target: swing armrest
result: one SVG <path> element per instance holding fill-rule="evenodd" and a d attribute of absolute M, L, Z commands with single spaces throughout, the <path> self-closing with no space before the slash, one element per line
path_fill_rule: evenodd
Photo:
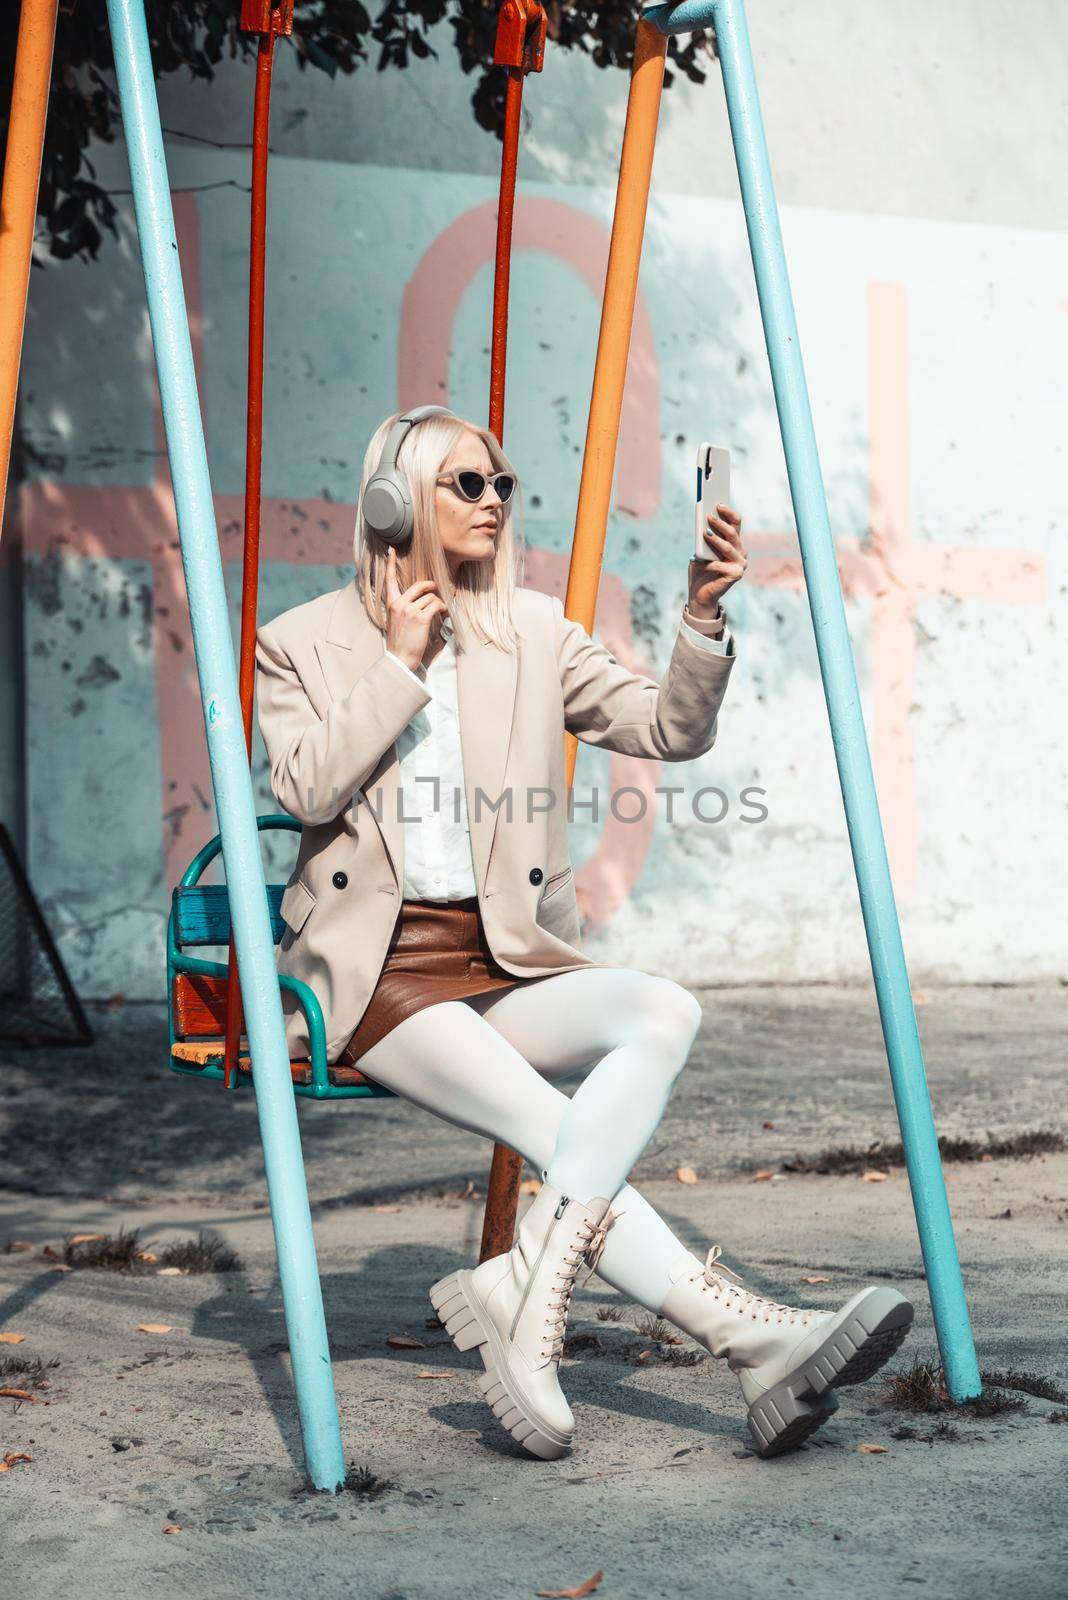
<path fill-rule="evenodd" d="M 327 1061 L 325 1024 L 320 1003 L 313 990 L 304 981 L 278 973 L 279 986 L 294 993 L 307 1021 L 309 1035 L 312 1081 L 317 1090 L 329 1089 L 329 1074 Z M 189 975 L 221 978 L 225 980 L 228 976 L 228 967 L 224 963 L 186 954 L 177 948 L 171 951 L 171 970 Z"/>

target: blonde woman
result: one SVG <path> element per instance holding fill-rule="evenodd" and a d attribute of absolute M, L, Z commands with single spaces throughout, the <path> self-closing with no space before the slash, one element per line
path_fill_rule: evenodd
<path fill-rule="evenodd" d="M 708 559 L 690 561 L 687 600 L 662 682 L 627 670 L 550 596 L 520 585 L 519 478 L 491 432 L 431 405 L 385 419 L 365 454 L 357 514 L 355 580 L 277 617 L 258 631 L 258 712 L 277 802 L 303 824 L 297 861 L 283 899 L 279 970 L 309 983 L 323 1006 L 329 1060 L 346 1062 L 437 1116 L 518 1150 L 544 1180 L 506 1253 L 435 1283 L 430 1298 L 458 1348 L 481 1352 L 483 1395 L 505 1427 L 535 1457 L 557 1458 L 571 1447 L 576 1423 L 558 1380 L 570 1300 L 581 1260 L 624 1294 L 701 1342 L 737 1374 L 759 1453 L 772 1456 L 801 1442 L 836 1409 L 835 1388 L 870 1376 L 905 1338 L 913 1309 L 894 1289 L 868 1287 L 835 1312 L 783 1306 L 745 1290 L 711 1247 L 702 1263 L 626 1179 L 658 1124 L 702 1022 L 699 1000 L 671 978 L 594 961 L 583 953 L 567 830 L 564 730 L 590 745 L 653 761 L 688 762 L 711 750 L 736 651 L 719 602 L 747 568 L 739 515 L 722 504 L 707 518 Z M 288 1045 L 294 1058 L 308 1053 L 307 1025 L 286 991 Z M 556 1080 L 584 1075 L 570 1098 Z"/>

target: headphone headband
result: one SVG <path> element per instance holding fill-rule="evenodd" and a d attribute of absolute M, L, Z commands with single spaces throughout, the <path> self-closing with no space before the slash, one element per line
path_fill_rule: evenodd
<path fill-rule="evenodd" d="M 379 473 L 385 466 L 396 467 L 397 459 L 401 445 L 413 426 L 433 415 L 452 415 L 448 408 L 435 405 L 421 405 L 404 413 L 391 428 L 384 444 L 378 468 Z"/>

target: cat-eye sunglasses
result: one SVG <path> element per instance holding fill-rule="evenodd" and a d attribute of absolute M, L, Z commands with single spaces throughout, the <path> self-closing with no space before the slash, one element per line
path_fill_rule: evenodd
<path fill-rule="evenodd" d="M 488 476 L 475 469 L 462 469 L 458 471 L 438 475 L 437 483 L 450 485 L 460 497 L 471 503 L 479 502 L 491 484 L 503 505 L 508 503 L 516 486 L 516 476 L 507 472 L 499 472 Z"/>

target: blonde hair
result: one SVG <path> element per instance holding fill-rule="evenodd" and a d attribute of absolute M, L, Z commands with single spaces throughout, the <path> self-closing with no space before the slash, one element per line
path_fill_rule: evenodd
<path fill-rule="evenodd" d="M 398 452 L 398 465 L 407 478 L 413 501 L 414 526 L 412 536 L 397 548 L 396 577 L 402 591 L 415 582 L 433 579 L 448 609 L 458 650 L 465 648 L 470 639 L 487 640 L 510 652 L 517 647 L 510 599 L 520 576 L 523 554 L 519 475 L 490 430 L 450 414 L 430 416 L 410 428 Z M 467 560 L 460 565 L 454 583 L 437 527 L 436 514 L 437 477 L 467 430 L 483 440 L 495 469 L 516 475 L 516 488 L 506 505 L 492 563 Z M 354 550 L 358 588 L 368 616 L 383 633 L 387 629 L 386 562 L 390 546 L 371 529 L 362 515 L 366 486 L 377 468 L 388 433 L 403 411 L 387 417 L 373 433 L 365 453 L 357 505 Z"/>

